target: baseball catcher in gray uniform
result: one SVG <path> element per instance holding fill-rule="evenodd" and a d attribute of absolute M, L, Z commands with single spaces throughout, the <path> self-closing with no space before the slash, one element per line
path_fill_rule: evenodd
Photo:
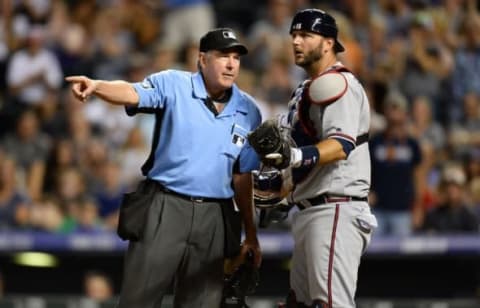
<path fill-rule="evenodd" d="M 373 230 L 376 226 L 376 218 L 371 214 L 367 198 L 370 186 L 370 157 L 367 143 L 370 115 L 368 99 L 362 86 L 352 73 L 338 61 L 337 54 L 345 49 L 337 39 L 338 30 L 334 17 L 318 9 L 307 9 L 298 12 L 294 17 L 290 29 L 295 63 L 306 71 L 309 76 L 295 91 L 290 102 L 287 120 L 295 147 L 284 140 L 278 130 L 278 122 L 266 121 L 249 136 L 249 141 L 261 158 L 264 165 L 276 168 L 282 172 L 282 181 L 277 189 L 284 194 L 289 203 L 294 204 L 300 209 L 292 217 L 292 231 L 295 242 L 290 277 L 291 290 L 285 307 L 315 307 L 344 308 L 355 307 L 354 297 L 356 290 L 358 269 L 361 257 L 369 244 Z"/>

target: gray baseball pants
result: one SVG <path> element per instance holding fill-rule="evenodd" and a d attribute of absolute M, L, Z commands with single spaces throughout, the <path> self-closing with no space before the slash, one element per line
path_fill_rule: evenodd
<path fill-rule="evenodd" d="M 371 214 L 369 206 L 366 202 L 350 201 L 351 202 L 328 203 L 308 208 L 294 214 L 292 224 L 292 232 L 295 243 L 292 260 L 292 266 L 290 276 L 290 284 L 298 302 L 310 305 L 316 300 L 326 303 L 328 308 L 355 308 L 354 298 L 356 289 L 358 269 L 362 255 L 369 244 L 373 230 L 376 225 L 375 217 Z"/>
<path fill-rule="evenodd" d="M 224 227 L 221 209 L 218 202 L 194 202 L 169 193 L 157 190 L 149 210 L 143 238 L 139 241 L 129 243 L 124 263 L 124 276 L 118 308 L 161 308 L 162 300 L 172 283 L 174 284 L 174 308 L 212 308 L 219 307 L 222 295 L 223 283 L 223 265 Z"/>

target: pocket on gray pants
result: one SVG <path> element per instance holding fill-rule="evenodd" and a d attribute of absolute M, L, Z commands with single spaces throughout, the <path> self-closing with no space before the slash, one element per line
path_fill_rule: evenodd
<path fill-rule="evenodd" d="M 152 203 L 156 190 L 154 181 L 146 180 L 140 183 L 136 191 L 124 194 L 120 207 L 119 214 L 119 220 L 117 228 L 117 233 L 120 238 L 124 240 L 134 241 L 138 241 L 142 239 L 147 221 L 148 212 Z"/>

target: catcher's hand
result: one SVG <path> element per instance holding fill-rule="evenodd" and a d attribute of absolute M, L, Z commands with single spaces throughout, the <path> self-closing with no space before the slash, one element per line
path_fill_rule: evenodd
<path fill-rule="evenodd" d="M 291 148 L 287 141 L 283 138 L 279 128 L 275 120 L 268 120 L 264 122 L 251 133 L 248 136 L 248 140 L 250 144 L 260 157 L 264 165 L 277 168 L 278 169 L 284 169 L 290 165 L 291 155 Z"/>

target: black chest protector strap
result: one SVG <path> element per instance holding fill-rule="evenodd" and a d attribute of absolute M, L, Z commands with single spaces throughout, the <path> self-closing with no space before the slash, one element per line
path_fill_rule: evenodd
<path fill-rule="evenodd" d="M 357 136 L 355 145 L 358 146 L 364 143 L 368 142 L 369 138 L 369 134 L 368 132 L 363 134 L 362 134 L 358 136 Z"/>

